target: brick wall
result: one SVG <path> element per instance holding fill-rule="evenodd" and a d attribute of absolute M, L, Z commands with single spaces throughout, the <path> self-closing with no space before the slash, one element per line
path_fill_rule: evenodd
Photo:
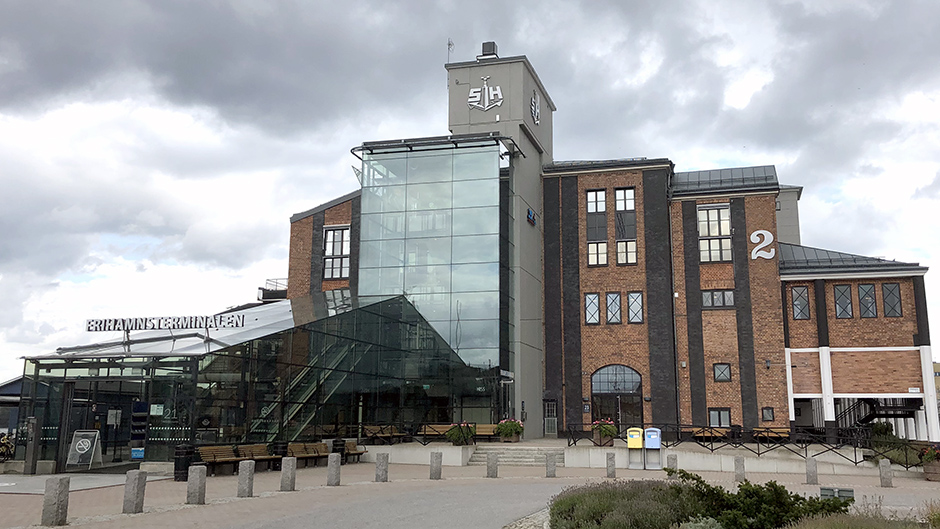
<path fill-rule="evenodd" d="M 775 250 L 773 259 L 760 258 L 752 259 L 750 254 L 758 244 L 748 240 L 748 255 L 744 256 L 749 263 L 750 288 L 758 410 L 765 407 L 774 407 L 774 422 L 758 420 L 760 426 L 775 427 L 788 426 L 788 400 L 786 382 L 786 362 L 784 344 L 780 281 L 778 269 L 779 252 L 776 241 L 762 249 Z M 776 204 L 774 196 L 760 195 L 745 198 L 748 235 L 757 230 L 766 230 L 776 235 Z"/>
<path fill-rule="evenodd" d="M 670 212 L 672 228 L 672 265 L 675 277 L 674 286 L 675 291 L 678 295 L 675 299 L 675 319 L 677 360 L 679 365 L 678 376 L 679 420 L 680 424 L 692 424 L 689 351 L 688 334 L 686 283 L 684 279 L 685 265 L 685 254 L 683 228 L 682 202 L 673 200 L 670 204 Z"/>
<path fill-rule="evenodd" d="M 352 201 L 351 200 L 336 205 L 324 211 L 324 226 L 339 225 L 347 225 L 351 223 L 352 217 Z"/>
<path fill-rule="evenodd" d="M 908 388 L 917 388 L 923 390 L 920 366 L 920 351 L 866 351 L 864 352 L 831 352 L 834 393 L 908 393 Z"/>
<path fill-rule="evenodd" d="M 584 320 L 584 305 L 583 294 L 595 292 L 600 295 L 601 325 L 582 325 L 581 334 L 582 368 L 582 397 L 591 398 L 591 375 L 599 368 L 613 364 L 626 365 L 641 374 L 643 395 L 649 395 L 649 347 L 648 330 L 646 326 L 649 316 L 646 305 L 646 284 L 644 226 L 642 192 L 642 171 L 629 171 L 579 175 L 579 226 L 580 252 L 581 319 Z M 635 205 L 637 220 L 637 265 L 616 265 L 616 245 L 614 189 L 635 187 Z M 606 189 L 608 266 L 587 267 L 586 191 Z M 644 292 L 644 324 L 627 323 L 627 292 Z M 607 292 L 621 292 L 622 324 L 606 324 L 606 296 Z M 649 421 L 651 416 L 650 402 L 643 402 L 644 421 Z M 582 422 L 591 422 L 591 414 L 583 414 Z"/>
<path fill-rule="evenodd" d="M 817 324 L 817 311 L 815 305 L 815 290 L 813 281 L 787 281 L 786 295 L 787 297 L 786 303 L 790 344 L 790 348 L 813 348 L 818 347 Z M 794 286 L 806 286 L 809 306 L 809 314 L 810 318 L 806 320 L 797 320 L 793 319 L 792 290 Z"/>
<path fill-rule="evenodd" d="M 313 217 L 309 216 L 291 223 L 290 230 L 288 273 L 288 285 L 287 294 L 288 298 L 293 298 L 308 295 L 311 289 L 310 280 L 311 269 L 313 229 Z"/>
<path fill-rule="evenodd" d="M 738 351 L 737 328 L 735 310 L 731 309 L 711 310 L 703 310 L 703 336 L 705 359 L 705 378 L 708 408 L 723 407 L 731 407 L 731 418 L 732 424 L 741 424 L 741 400 L 740 373 L 738 365 Z M 727 363 L 731 365 L 731 382 L 714 382 L 714 363 Z"/>
<path fill-rule="evenodd" d="M 822 394 L 819 356 L 819 352 L 791 352 L 791 362 L 794 393 L 818 394 Z"/>
<path fill-rule="evenodd" d="M 913 282 L 911 278 L 889 278 L 869 280 L 826 280 L 827 310 L 829 321 L 830 347 L 863 347 L 914 346 L 913 336 L 916 332 L 916 314 L 914 306 L 914 297 Z M 885 317 L 882 292 L 882 283 L 899 283 L 901 293 L 902 317 Z M 837 319 L 835 315 L 835 305 L 833 289 L 834 285 L 851 285 L 853 318 Z M 858 284 L 875 284 L 875 293 L 878 318 L 861 318 L 858 291 Z"/>

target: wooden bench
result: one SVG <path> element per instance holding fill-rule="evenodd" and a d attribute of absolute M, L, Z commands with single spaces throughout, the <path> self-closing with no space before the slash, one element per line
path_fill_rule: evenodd
<path fill-rule="evenodd" d="M 375 444 L 393 444 L 403 439 L 407 435 L 399 431 L 395 425 L 386 425 L 382 426 L 376 425 L 364 425 L 362 428 L 363 436 L 369 439 Z"/>
<path fill-rule="evenodd" d="M 231 445 L 220 445 L 218 446 L 200 446 L 196 448 L 202 464 L 205 464 L 210 475 L 215 475 L 216 467 L 229 465 L 232 465 L 232 473 L 235 473 L 239 462 L 250 459 L 246 457 L 242 457 L 236 454 L 234 447 Z"/>
<path fill-rule="evenodd" d="M 266 444 L 254 444 L 250 445 L 240 445 L 237 447 L 238 455 L 246 459 L 254 460 L 259 466 L 263 465 L 265 470 L 271 469 L 273 464 L 280 462 L 283 456 L 275 455 L 271 455 Z"/>
<path fill-rule="evenodd" d="M 434 439 L 446 439 L 446 432 L 454 425 L 450 424 L 425 424 L 418 429 L 417 436 L 420 437 L 419 442 L 425 446 L 430 443 Z"/>
<path fill-rule="evenodd" d="M 308 460 L 313 460 L 314 466 L 318 466 L 319 460 L 328 458 L 330 451 L 326 443 L 311 443 L 293 442 L 288 444 L 288 456 L 297 458 L 298 463 L 303 462 L 306 468 Z"/>
<path fill-rule="evenodd" d="M 499 440 L 499 435 L 495 431 L 497 424 L 478 424 L 474 427 L 476 428 L 474 438 L 485 438 L 490 441 Z"/>
<path fill-rule="evenodd" d="M 764 442 L 771 442 L 784 443 L 788 441 L 790 437 L 790 429 L 783 427 L 772 427 L 768 428 L 755 428 L 753 431 L 753 436 L 756 440 Z"/>
<path fill-rule="evenodd" d="M 360 457 L 368 451 L 364 448 L 360 449 L 355 441 L 346 441 L 345 446 L 345 450 L 344 454 L 348 463 L 350 457 L 355 457 L 357 464 L 360 460 Z"/>

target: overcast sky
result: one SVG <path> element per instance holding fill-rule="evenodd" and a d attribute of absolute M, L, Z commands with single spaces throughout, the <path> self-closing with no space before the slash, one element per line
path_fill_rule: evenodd
<path fill-rule="evenodd" d="M 668 156 L 679 171 L 750 165 L 775 165 L 782 183 L 804 186 L 801 204 L 802 244 L 935 266 L 926 277 L 931 314 L 940 310 L 940 75 L 940 1 L 697 1 L 431 2 L 33 1 L 0 0 L 0 345 L 0 382 L 23 372 L 20 357 L 114 337 L 83 332 L 85 318 L 209 314 L 253 299 L 266 278 L 287 277 L 289 216 L 357 188 L 349 149 L 365 141 L 446 134 L 446 42 L 454 40 L 453 61 L 473 60 L 484 40 L 496 40 L 501 56 L 527 55 L 555 103 L 555 160 Z"/>

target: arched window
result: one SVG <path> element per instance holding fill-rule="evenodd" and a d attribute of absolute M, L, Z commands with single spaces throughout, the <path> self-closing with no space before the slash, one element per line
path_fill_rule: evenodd
<path fill-rule="evenodd" d="M 632 368 L 622 365 L 609 365 L 597 370 L 591 377 L 592 400 L 592 420 L 605 419 L 612 419 L 621 430 L 627 427 L 643 425 L 642 392 L 642 379 L 640 374 Z"/>

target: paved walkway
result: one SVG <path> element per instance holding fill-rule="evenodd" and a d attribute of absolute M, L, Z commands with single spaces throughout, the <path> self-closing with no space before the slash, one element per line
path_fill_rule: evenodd
<path fill-rule="evenodd" d="M 327 467 L 298 469 L 297 492 L 279 493 L 279 472 L 258 472 L 255 477 L 255 498 L 236 498 L 237 476 L 209 477 L 207 484 L 207 506 L 185 506 L 186 484 L 168 479 L 151 480 L 147 485 L 145 512 L 140 515 L 122 515 L 123 475 L 72 475 L 73 491 L 70 495 L 69 524 L 73 526 L 116 528 L 122 527 L 149 528 L 223 527 L 256 528 L 333 527 L 404 528 L 446 526 L 454 528 L 499 528 L 546 507 L 551 497 L 565 487 L 607 479 L 605 469 L 558 468 L 558 479 L 544 478 L 544 467 L 501 467 L 499 479 L 485 479 L 486 466 L 443 467 L 443 481 L 429 481 L 427 465 L 389 465 L 389 483 L 374 483 L 374 465 L 367 462 L 342 466 L 342 487 L 326 487 Z M 940 484 L 907 477 L 894 477 L 894 488 L 880 488 L 878 476 L 840 475 L 819 477 L 822 486 L 854 488 L 857 502 L 880 503 L 888 510 L 905 515 L 915 513 L 927 500 L 940 500 Z M 22 476 L 0 475 L 0 488 L 0 528 L 21 527 L 39 524 L 43 497 L 38 494 L 11 493 L 18 489 L 33 490 L 49 476 Z M 774 480 L 799 493 L 818 495 L 819 486 L 802 485 L 803 474 L 748 474 L 753 483 Z M 618 469 L 618 479 L 664 479 L 662 471 L 634 471 Z M 733 473 L 701 472 L 707 481 L 733 488 Z"/>

